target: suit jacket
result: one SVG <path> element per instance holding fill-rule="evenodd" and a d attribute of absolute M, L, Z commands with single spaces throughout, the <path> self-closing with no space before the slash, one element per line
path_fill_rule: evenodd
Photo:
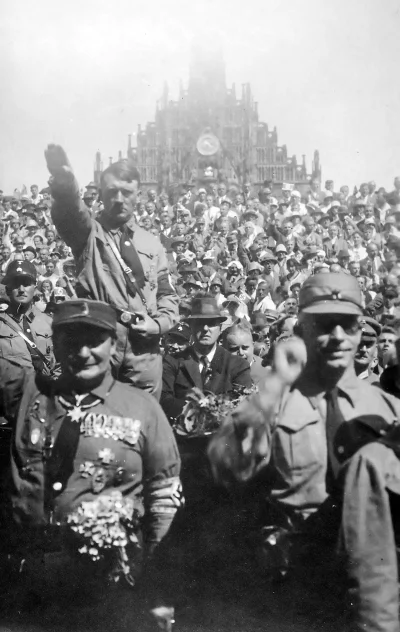
<path fill-rule="evenodd" d="M 181 413 L 188 393 L 195 387 L 217 394 L 229 393 L 233 391 L 235 386 L 251 387 L 252 383 L 250 371 L 250 366 L 246 360 L 230 353 L 218 345 L 213 359 L 210 365 L 210 376 L 203 385 L 197 358 L 191 347 L 175 358 L 166 354 L 163 361 L 163 386 L 160 403 L 167 417 L 171 419 L 177 418 Z"/>

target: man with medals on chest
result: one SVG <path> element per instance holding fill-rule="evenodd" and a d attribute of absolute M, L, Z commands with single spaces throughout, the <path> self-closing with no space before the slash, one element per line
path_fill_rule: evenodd
<path fill-rule="evenodd" d="M 64 529 L 89 507 L 95 507 L 100 502 L 115 504 L 116 510 L 134 507 L 143 539 L 145 559 L 150 559 L 169 529 L 181 501 L 180 460 L 172 430 L 159 404 L 150 394 L 115 380 L 111 373 L 110 361 L 116 345 L 117 320 L 114 308 L 102 302 L 80 299 L 58 304 L 55 309 L 53 324 L 54 351 L 61 368 L 61 376 L 55 380 L 42 375 L 36 377 L 4 359 L 0 363 L 0 377 L 2 386 L 1 413 L 14 424 L 11 466 L 12 472 L 11 497 L 13 523 L 29 543 L 31 533 L 52 524 Z M 103 550 L 99 544 L 100 555 Z"/>
<path fill-rule="evenodd" d="M 47 165 L 51 175 L 49 183 L 54 201 L 52 209 L 52 218 L 59 234 L 72 250 L 76 261 L 78 282 L 76 292 L 80 297 L 103 301 L 115 307 L 118 315 L 116 352 L 113 358 L 113 371 L 118 379 L 150 392 L 158 399 L 161 393 L 162 363 L 159 344 L 161 337 L 179 321 L 178 298 L 169 281 L 167 259 L 163 248 L 158 239 L 137 225 L 134 216 L 140 185 L 139 172 L 129 160 L 122 160 L 109 166 L 101 175 L 100 186 L 103 208 L 96 219 L 92 218 L 89 211 L 81 199 L 78 185 L 64 150 L 59 145 L 49 145 L 46 154 Z"/>

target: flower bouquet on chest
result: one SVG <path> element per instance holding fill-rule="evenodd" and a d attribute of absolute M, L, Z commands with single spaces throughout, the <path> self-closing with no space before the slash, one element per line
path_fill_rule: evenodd
<path fill-rule="evenodd" d="M 122 578 L 131 586 L 135 586 L 135 578 L 139 573 L 140 567 L 132 560 L 138 560 L 141 555 L 139 538 L 141 513 L 132 498 L 124 497 L 120 492 L 115 490 L 108 494 L 100 495 L 92 500 L 83 502 L 72 512 L 67 516 L 67 527 L 69 527 L 69 544 L 73 543 L 78 552 L 93 562 L 99 563 L 106 569 L 108 578 L 113 582 L 117 582 Z"/>
<path fill-rule="evenodd" d="M 237 385 L 231 392 L 217 395 L 208 391 L 203 392 L 202 390 L 196 387 L 191 390 L 187 396 L 185 405 L 181 414 L 173 425 L 175 431 L 178 437 L 184 437 L 188 438 L 209 436 L 219 429 L 240 403 L 252 394 L 257 391 L 257 386 L 248 388 Z"/>

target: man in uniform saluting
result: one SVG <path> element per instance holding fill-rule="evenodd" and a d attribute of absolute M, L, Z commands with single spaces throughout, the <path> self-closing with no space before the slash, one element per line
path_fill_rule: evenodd
<path fill-rule="evenodd" d="M 49 145 L 45 153 L 51 177 L 49 182 L 53 199 L 52 218 L 59 234 L 72 250 L 76 261 L 78 282 L 77 289 L 78 296 L 103 301 L 114 306 L 118 314 L 117 339 L 116 353 L 113 359 L 114 371 L 119 380 L 130 383 L 151 393 L 159 399 L 161 391 L 162 363 L 159 346 L 160 337 L 179 321 L 178 298 L 169 281 L 166 256 L 159 240 L 136 224 L 133 214 L 139 192 L 140 178 L 138 170 L 127 160 L 122 160 L 109 166 L 101 175 L 100 188 L 104 209 L 98 218 L 93 219 L 79 195 L 79 187 L 64 150 L 59 145 Z"/>

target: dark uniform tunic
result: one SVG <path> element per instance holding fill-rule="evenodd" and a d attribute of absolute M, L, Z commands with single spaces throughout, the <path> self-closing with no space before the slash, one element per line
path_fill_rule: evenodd
<path fill-rule="evenodd" d="M 43 362 L 40 354 L 37 354 L 22 337 L 18 332 L 22 333 L 32 341 L 40 352 L 44 355 L 50 367 L 53 368 L 55 363 L 53 352 L 51 319 L 48 315 L 41 312 L 33 305 L 21 319 L 17 320 L 7 311 L 0 314 L 0 358 L 5 358 L 14 361 L 22 367 L 27 368 L 31 368 L 35 365 L 35 369 L 40 369 Z"/>
<path fill-rule="evenodd" d="M 2 404 L 3 414 L 9 418 L 16 416 L 14 446 L 12 464 L 12 476 L 15 488 L 13 496 L 14 516 L 19 523 L 42 524 L 53 514 L 56 521 L 61 521 L 83 501 L 93 500 L 100 493 L 107 494 L 114 490 L 135 499 L 146 513 L 147 543 L 159 542 L 167 531 L 180 503 L 180 459 L 172 430 L 156 400 L 148 394 L 118 382 L 108 374 L 101 385 L 83 397 L 74 394 L 67 379 L 63 376 L 52 382 L 42 377 L 34 378 L 12 364 L 2 361 L 0 365 L 0 377 L 3 388 Z M 46 460 L 46 448 L 53 445 Z"/>

